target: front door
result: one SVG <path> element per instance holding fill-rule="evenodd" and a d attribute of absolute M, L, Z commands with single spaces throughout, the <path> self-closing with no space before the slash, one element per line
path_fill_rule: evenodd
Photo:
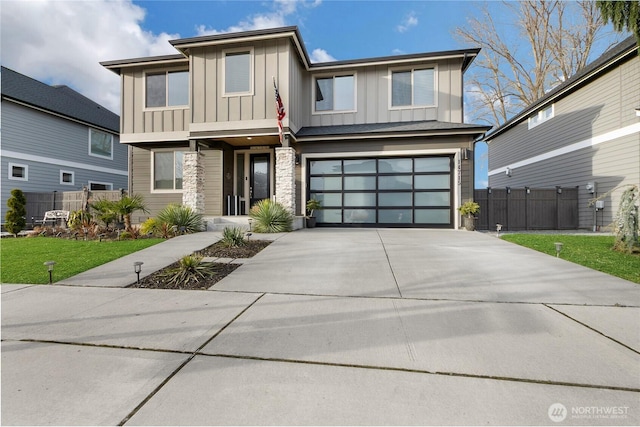
<path fill-rule="evenodd" d="M 258 154 L 250 154 L 250 177 L 249 181 L 250 206 L 251 207 L 257 202 L 261 200 L 270 198 L 270 153 L 262 153 Z"/>

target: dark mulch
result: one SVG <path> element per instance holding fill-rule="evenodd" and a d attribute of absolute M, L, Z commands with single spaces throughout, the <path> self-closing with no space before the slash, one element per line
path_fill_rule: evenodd
<path fill-rule="evenodd" d="M 168 270 L 173 269 L 179 266 L 179 262 L 175 262 L 169 266 L 141 279 L 139 284 L 135 283 L 127 287 L 134 288 L 162 289 L 197 290 L 206 290 L 221 280 L 240 266 L 240 264 L 216 263 L 210 263 L 215 270 L 215 274 L 205 279 L 195 280 L 191 280 L 177 284 L 168 282 L 165 277 Z M 242 246 L 234 248 L 228 248 L 219 242 L 204 249 L 197 254 L 206 257 L 211 257 L 230 258 L 234 259 L 241 258 L 249 258 L 253 256 L 269 245 L 271 241 L 251 240 Z"/>

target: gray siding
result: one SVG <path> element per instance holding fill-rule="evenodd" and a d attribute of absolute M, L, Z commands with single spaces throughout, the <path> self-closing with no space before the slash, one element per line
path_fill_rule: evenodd
<path fill-rule="evenodd" d="M 631 125 L 637 124 L 640 120 L 636 115 L 634 109 L 640 106 L 640 58 L 636 56 L 555 103 L 555 114 L 553 118 L 528 131 L 526 120 L 493 140 L 489 143 L 489 167 L 490 171 L 583 141 L 589 140 Z M 489 176 L 489 186 L 494 187 L 532 187 L 579 186 L 580 227 L 590 229 L 594 226 L 594 209 L 588 205 L 593 195 L 586 192 L 585 185 L 592 181 L 598 182 L 598 196 L 619 186 L 640 183 L 640 132 L 628 136 L 616 138 L 606 142 L 522 167 L 513 168 L 511 178 L 502 173 Z M 598 225 L 609 226 L 618 207 L 620 191 L 615 191 L 605 199 L 605 210 L 598 213 Z"/>
<path fill-rule="evenodd" d="M 114 134 L 113 151 L 113 160 L 89 156 L 89 127 L 69 120 L 6 101 L 2 101 L 2 154 L 0 174 L 1 178 L 2 223 L 7 209 L 6 202 L 13 188 L 18 188 L 26 192 L 68 191 L 78 190 L 92 182 L 112 183 L 113 189 L 128 188 L 127 163 L 127 146 L 120 144 L 118 136 Z M 24 164 L 28 166 L 28 181 L 9 180 L 8 163 Z M 60 170 L 74 172 L 74 185 L 60 184 Z M 120 174 L 97 170 L 99 168 L 120 171 Z M 7 154 L 12 152 L 20 153 L 16 158 Z"/>

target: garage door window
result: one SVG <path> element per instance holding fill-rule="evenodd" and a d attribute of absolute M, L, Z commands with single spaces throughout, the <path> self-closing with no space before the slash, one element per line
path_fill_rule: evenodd
<path fill-rule="evenodd" d="M 313 160 L 309 162 L 309 197 L 321 200 L 323 209 L 315 212 L 319 224 L 332 225 L 372 225 L 405 227 L 410 226 L 428 226 L 451 227 L 453 219 L 452 196 L 452 156 L 433 157 L 401 158 L 392 157 L 373 159 Z"/>

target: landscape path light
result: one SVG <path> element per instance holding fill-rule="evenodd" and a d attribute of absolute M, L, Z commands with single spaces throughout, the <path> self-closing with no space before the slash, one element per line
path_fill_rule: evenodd
<path fill-rule="evenodd" d="M 52 275 L 54 267 L 54 265 L 57 263 L 54 261 L 48 261 L 44 262 L 44 264 L 46 267 L 47 265 L 49 277 L 49 284 L 52 284 Z"/>
<path fill-rule="evenodd" d="M 134 267 L 134 272 L 136 273 L 137 277 L 137 284 L 140 284 L 140 275 L 143 263 L 144 262 L 137 261 L 133 263 Z"/>
<path fill-rule="evenodd" d="M 557 242 L 555 242 L 556 257 L 559 257 L 560 253 L 561 252 L 563 247 L 563 243 Z"/>

